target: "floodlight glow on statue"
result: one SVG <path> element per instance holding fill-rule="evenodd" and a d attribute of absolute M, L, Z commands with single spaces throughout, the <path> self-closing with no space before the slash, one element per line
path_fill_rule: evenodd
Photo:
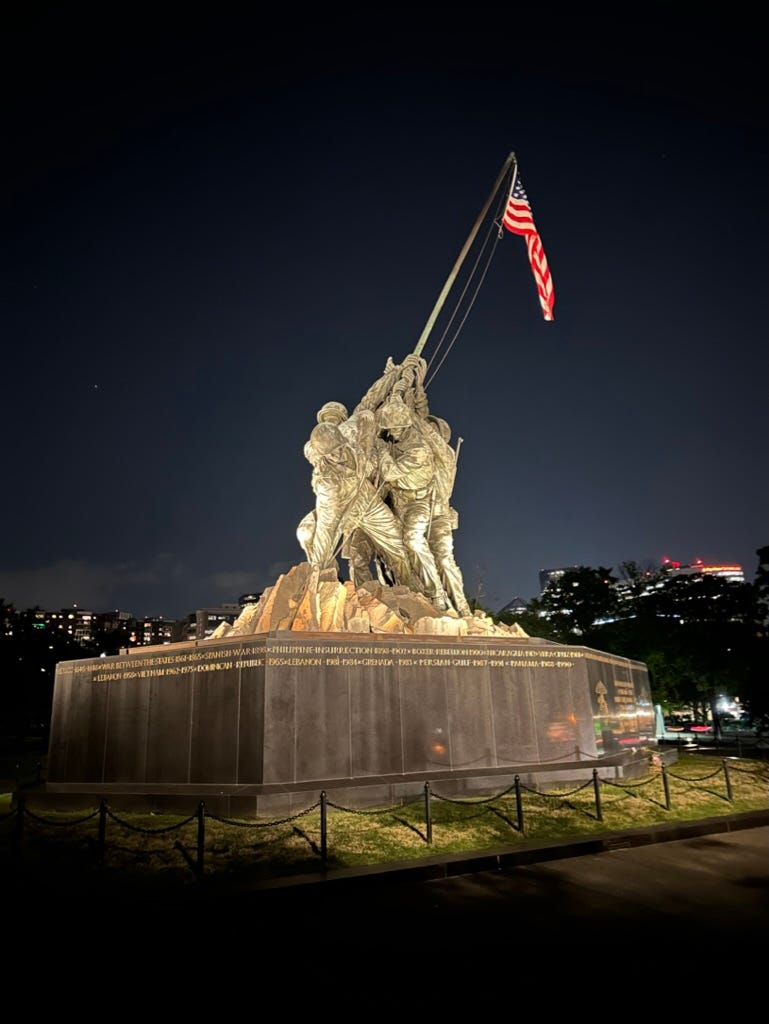
<path fill-rule="evenodd" d="M 420 355 L 491 204 L 516 156 L 510 153 L 445 284 L 413 352 L 399 365 L 389 358 L 381 378 L 374 383 L 350 416 L 342 403 L 328 402 L 317 414 L 318 423 L 305 447 L 305 456 L 313 466 L 312 484 L 317 506 L 299 522 L 297 537 L 310 565 L 321 570 L 333 565 L 339 552 L 349 563 L 349 578 L 357 587 L 373 579 L 373 565 L 382 584 L 404 585 L 427 596 L 437 610 L 470 615 L 461 572 L 454 558 L 452 532 L 458 527 L 458 514 L 450 505 L 461 437 L 455 450 L 448 444 L 452 432 L 447 422 L 430 415 L 425 386 L 427 363 Z"/>
<path fill-rule="evenodd" d="M 316 497 L 315 508 L 300 521 L 296 535 L 310 565 L 321 570 L 334 566 L 339 552 L 348 562 L 350 579 L 357 588 L 377 577 L 382 585 L 401 585 L 428 598 L 437 611 L 470 615 L 460 571 L 454 560 L 451 533 L 459 518 L 449 503 L 456 473 L 456 453 L 448 442 L 449 424 L 430 415 L 424 383 L 428 363 L 414 352 L 398 365 L 389 358 L 382 376 L 369 390 L 349 417 L 340 402 L 327 403 L 317 413 L 318 422 L 304 448 L 305 456 L 312 466 L 312 487 Z"/>
<path fill-rule="evenodd" d="M 314 506 L 299 522 L 295 533 L 306 560 L 265 592 L 257 606 L 245 610 L 232 627 L 223 623 L 215 636 L 267 631 L 271 629 L 351 631 L 526 635 L 518 626 L 495 625 L 483 611 L 471 609 L 465 593 L 462 573 L 455 558 L 453 535 L 460 521 L 451 501 L 462 437 L 453 449 L 448 421 L 431 413 L 427 396 L 428 364 L 421 354 L 461 267 L 502 184 L 512 167 L 509 188 L 494 222 L 501 238 L 503 227 L 525 237 L 545 319 L 552 319 L 553 291 L 546 260 L 518 177 L 515 153 L 510 153 L 449 275 L 414 350 L 398 364 L 389 356 L 382 373 L 351 411 L 338 400 L 327 401 L 316 413 L 317 421 L 303 450 L 310 465 Z M 341 583 L 337 559 L 347 561 L 348 581 Z M 278 602 L 274 591 L 280 586 L 284 597 Z"/>

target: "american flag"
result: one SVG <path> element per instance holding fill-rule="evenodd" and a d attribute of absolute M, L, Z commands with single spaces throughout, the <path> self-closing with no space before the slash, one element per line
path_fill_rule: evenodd
<path fill-rule="evenodd" d="M 519 175 L 516 175 L 502 221 L 503 225 L 511 232 L 525 237 L 531 266 L 537 289 L 545 321 L 553 321 L 554 290 L 551 276 L 540 237 L 534 223 L 530 204 Z"/>

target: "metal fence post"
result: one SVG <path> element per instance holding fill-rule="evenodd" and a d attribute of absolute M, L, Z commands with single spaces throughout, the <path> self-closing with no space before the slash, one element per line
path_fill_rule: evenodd
<path fill-rule="evenodd" d="M 733 802 L 733 795 L 730 776 L 728 766 L 727 760 L 725 758 L 723 761 L 723 766 L 725 778 L 727 794 L 727 798 L 729 802 Z"/>
<path fill-rule="evenodd" d="M 197 832 L 197 848 L 196 871 L 198 880 L 202 882 L 204 871 L 205 835 L 205 804 L 202 800 L 198 805 L 197 812 L 198 825 Z"/>
<path fill-rule="evenodd" d="M 99 866 L 103 866 L 105 857 L 106 818 L 106 801 L 102 799 L 99 805 L 98 837 L 97 844 L 97 859 Z"/>
<path fill-rule="evenodd" d="M 670 810 L 671 803 L 670 802 L 670 797 L 669 782 L 667 772 L 667 767 L 663 762 L 662 769 L 662 776 L 665 799 L 665 804 L 666 810 Z"/>
<path fill-rule="evenodd" d="M 516 805 L 517 819 L 519 832 L 523 835 L 524 829 L 523 812 L 520 785 L 520 776 L 516 775 L 514 778 Z"/>
<path fill-rule="evenodd" d="M 321 791 L 320 798 L 320 813 L 321 835 L 321 861 L 324 866 L 327 860 L 327 795 L 325 791 Z"/>
<path fill-rule="evenodd" d="M 20 844 L 23 836 L 25 805 L 25 799 L 23 794 L 19 792 L 18 797 L 16 813 L 15 830 L 15 840 L 17 844 Z"/>
<path fill-rule="evenodd" d="M 600 794 L 600 781 L 597 768 L 593 768 L 593 782 L 595 795 L 596 811 L 598 821 L 603 821 Z"/>
<path fill-rule="evenodd" d="M 426 831 L 427 841 L 428 845 L 432 843 L 432 825 L 430 784 L 428 780 L 424 785 L 425 809 Z"/>

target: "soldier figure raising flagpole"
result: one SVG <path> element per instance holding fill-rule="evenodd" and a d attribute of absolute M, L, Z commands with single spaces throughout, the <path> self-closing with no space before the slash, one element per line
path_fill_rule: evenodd
<path fill-rule="evenodd" d="M 451 428 L 446 421 L 430 414 L 425 382 L 427 363 L 420 355 L 493 201 L 512 168 L 507 204 L 499 227 L 525 236 L 545 319 L 552 319 L 552 284 L 543 251 L 519 177 L 515 153 L 510 152 L 447 279 L 414 350 L 398 365 L 389 357 L 382 375 L 369 389 L 349 417 L 341 402 L 327 402 L 318 413 L 318 422 L 305 446 L 305 456 L 312 465 L 312 484 L 317 506 L 300 521 L 296 535 L 311 567 L 323 570 L 335 564 L 339 552 L 348 562 L 350 579 L 357 587 L 373 579 L 374 567 L 381 583 L 406 586 L 426 596 L 439 612 L 451 611 L 460 616 L 472 614 L 464 592 L 462 574 L 454 558 L 453 531 L 458 527 L 458 515 L 450 503 L 456 472 L 457 452 L 450 446 Z"/>

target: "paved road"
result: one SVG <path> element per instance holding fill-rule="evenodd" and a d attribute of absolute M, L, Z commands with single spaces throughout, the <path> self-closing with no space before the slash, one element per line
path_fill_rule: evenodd
<path fill-rule="evenodd" d="M 290 963 L 305 981 L 352 977 L 375 968 L 374 976 L 421 988 L 427 978 L 442 975 L 449 984 L 457 973 L 492 978 L 523 970 L 517 981 L 529 985 L 528 970 L 554 970 L 557 977 L 604 977 L 607 970 L 644 964 L 666 972 L 688 962 L 704 964 L 754 957 L 769 935 L 769 826 L 761 826 L 484 871 L 425 881 L 399 881 L 383 876 L 335 880 L 243 894 L 182 909 L 175 922 L 180 942 L 199 934 L 202 947 L 219 956 L 230 946 L 221 937 L 246 933 L 249 947 L 269 974 Z"/>
<path fill-rule="evenodd" d="M 447 1022 L 482 1011 L 555 1015 L 587 1011 L 626 1016 L 684 1013 L 679 996 L 685 990 L 695 995 L 699 1014 L 731 1005 L 724 977 L 749 977 L 761 987 L 769 922 L 769 825 L 420 882 L 377 879 L 338 881 L 246 894 L 231 902 L 202 906 L 176 920 L 178 948 L 201 946 L 203 960 L 213 959 L 222 970 L 251 971 L 256 991 L 290 993 L 282 1011 L 295 1013 L 300 1005 L 310 1017 L 329 1003 L 341 1017 L 409 1017 L 410 1007 L 423 1006 L 433 1018 Z"/>
<path fill-rule="evenodd" d="M 262 920 L 280 922 L 287 914 L 298 927 L 311 926 L 345 933 L 348 941 L 373 932 L 399 936 L 402 945 L 444 953 L 461 951 L 464 957 L 478 954 L 477 935 L 483 932 L 495 933 L 502 957 L 516 954 L 521 939 L 551 942 L 554 936 L 567 943 L 592 939 L 605 943 L 607 936 L 641 937 L 642 945 L 675 935 L 678 942 L 699 942 L 704 934 L 729 936 L 729 945 L 769 937 L 769 826 L 679 840 L 421 882 L 352 884 L 329 882 L 310 887 L 258 893 L 248 903 Z"/>

